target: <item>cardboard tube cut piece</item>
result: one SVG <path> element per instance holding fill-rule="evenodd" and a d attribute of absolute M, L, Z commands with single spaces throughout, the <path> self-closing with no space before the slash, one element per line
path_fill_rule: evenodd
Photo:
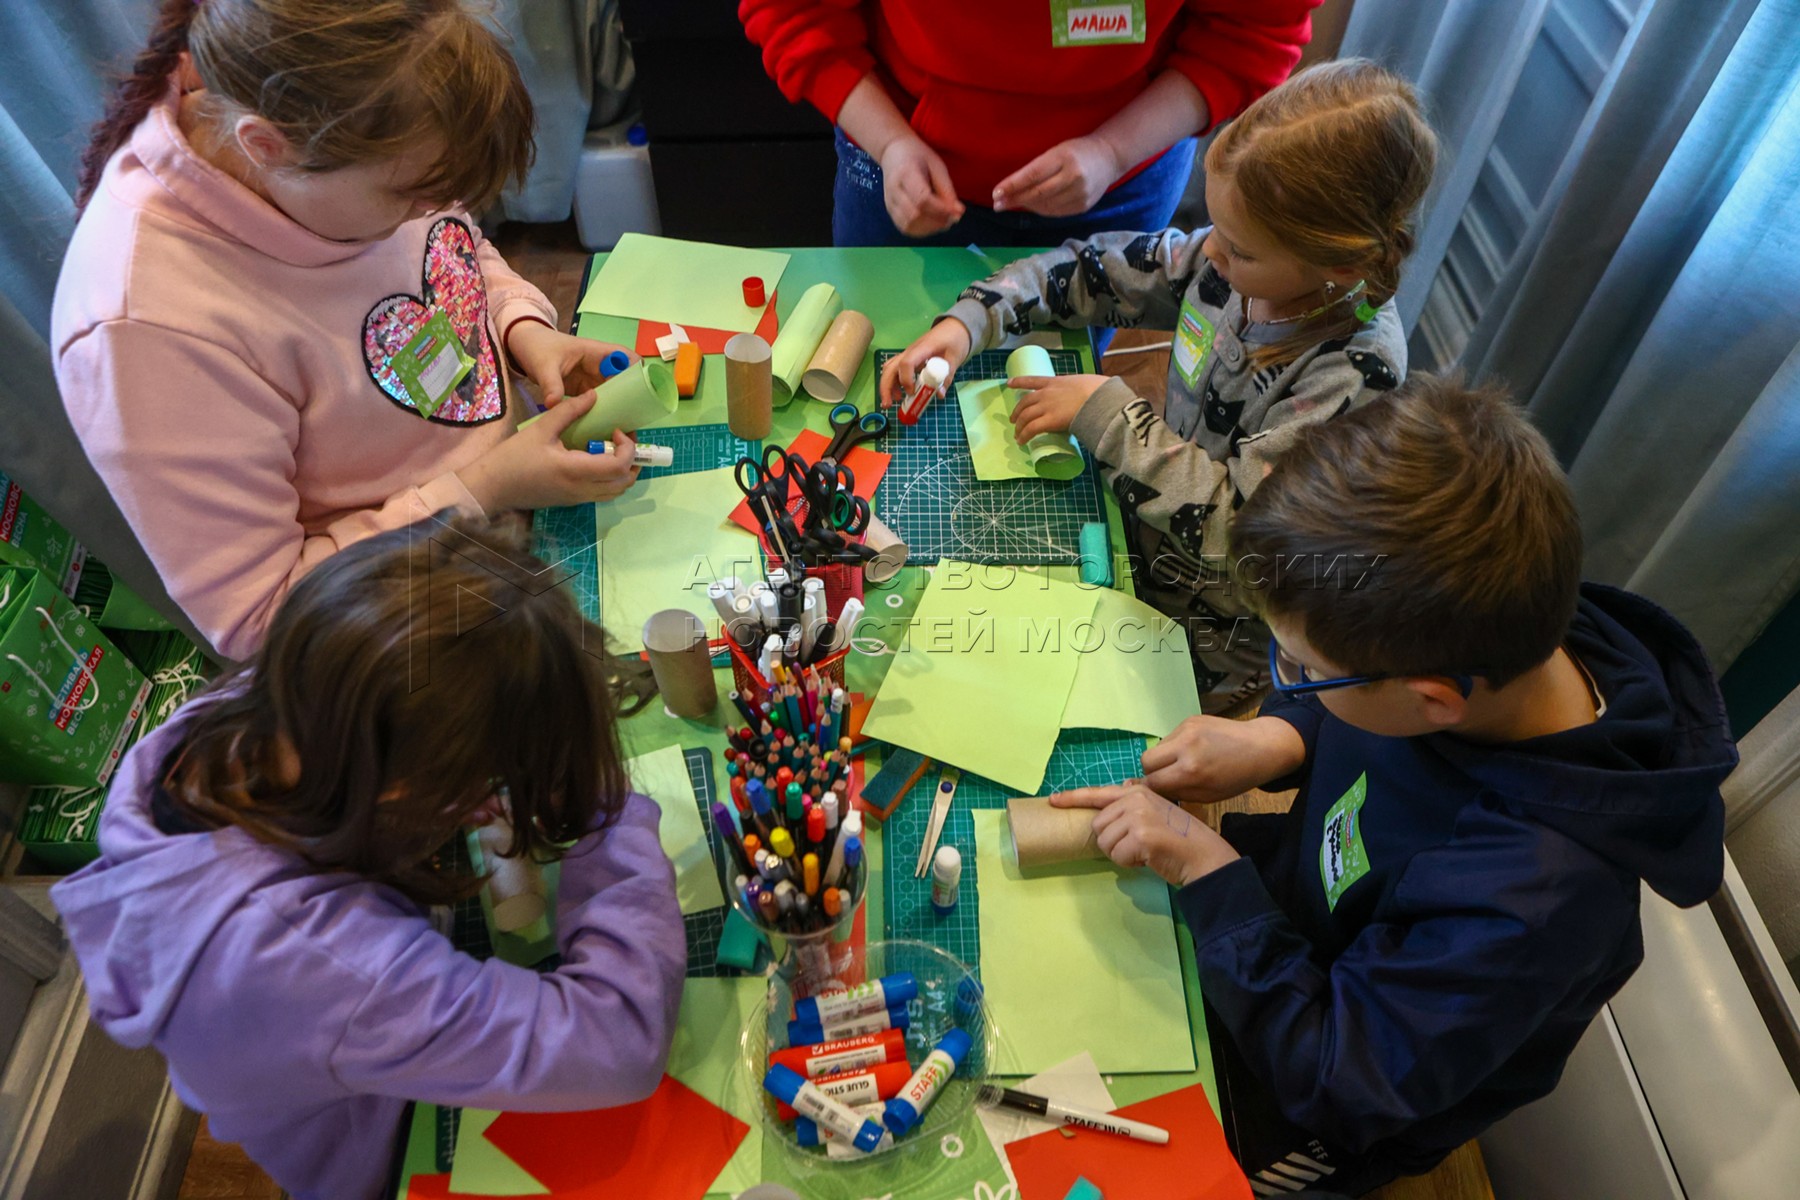
<path fill-rule="evenodd" d="M 775 406 L 785 406 L 799 387 L 805 370 L 833 321 L 843 308 L 842 299 L 834 286 L 820 282 L 807 290 L 782 326 L 772 347 L 772 387 Z"/>
<path fill-rule="evenodd" d="M 805 391 L 816 400 L 833 403 L 843 400 L 854 381 L 872 341 L 873 327 L 868 316 L 853 310 L 845 310 L 837 315 L 811 359 L 801 381 Z"/>
<path fill-rule="evenodd" d="M 1023 869 L 1074 861 L 1104 858 L 1092 828 L 1095 812 L 1091 809 L 1059 809 L 1051 806 L 1046 797 L 1023 797 L 1008 800 L 1008 818 L 1019 867 Z"/>
<path fill-rule="evenodd" d="M 725 344 L 728 428 L 733 435 L 747 441 L 759 441 L 770 435 L 772 419 L 772 400 L 771 347 L 765 339 L 755 333 L 739 333 Z"/>
<path fill-rule="evenodd" d="M 547 890 L 539 864 L 526 857 L 504 857 L 502 853 L 513 841 L 514 834 L 510 824 L 500 819 L 480 828 L 477 835 L 485 866 L 491 875 L 486 883 L 495 928 L 502 933 L 514 933 L 527 928 L 545 916 L 548 911 Z"/>
<path fill-rule="evenodd" d="M 631 433 L 675 415 L 678 405 L 677 389 L 670 367 L 657 359 L 641 361 L 603 383 L 598 389 L 593 407 L 562 434 L 561 441 L 570 449 L 585 450 L 590 441 L 610 439 L 616 429 Z"/>
<path fill-rule="evenodd" d="M 710 715 L 717 706 L 718 696 L 704 624 L 695 614 L 683 609 L 669 609 L 653 614 L 645 623 L 642 638 L 653 674 L 668 711 L 676 717 L 694 719 Z"/>
<path fill-rule="evenodd" d="M 877 517 L 871 515 L 864 538 L 865 544 L 876 552 L 875 557 L 864 562 L 864 577 L 867 582 L 879 584 L 890 580 L 905 566 L 910 550 L 894 531 Z"/>
<path fill-rule="evenodd" d="M 1052 432 L 1033 437 L 1024 447 L 1034 470 L 1040 477 L 1055 480 L 1068 480 L 1080 475 L 1085 465 L 1080 449 L 1070 434 Z M 1024 345 L 1015 350 L 1006 358 L 1005 367 L 1008 379 L 1031 376 L 1052 376 L 1056 373 L 1046 349 L 1037 345 Z"/>

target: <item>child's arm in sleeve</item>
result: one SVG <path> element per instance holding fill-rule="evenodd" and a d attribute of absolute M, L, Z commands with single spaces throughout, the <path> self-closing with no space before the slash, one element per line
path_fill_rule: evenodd
<path fill-rule="evenodd" d="M 969 285 L 946 314 L 969 328 L 972 354 L 998 344 L 1007 334 L 1023 334 L 1038 326 L 1174 326 L 1183 296 L 1198 271 L 1207 265 L 1200 249 L 1210 229 L 1187 232 L 1169 229 L 1154 233 L 1113 232 L 1065 242 L 1060 248 L 1016 261 L 983 281 Z"/>
<path fill-rule="evenodd" d="M 656 805 L 634 794 L 618 821 L 595 846 L 584 845 L 563 860 L 557 920 L 563 962 L 554 972 L 542 974 L 495 960 L 479 963 L 425 927 L 372 986 L 330 1057 L 340 1082 L 355 1091 L 405 1097 L 441 1104 L 524 1111 L 576 1110 L 632 1103 L 649 1096 L 661 1080 L 675 1028 L 686 961 L 685 935 L 674 887 L 673 870 L 660 845 Z"/>
<path fill-rule="evenodd" d="M 512 325 L 523 319 L 540 321 L 554 330 L 558 329 L 556 311 L 544 293 L 514 270 L 490 241 L 483 237 L 471 218 L 468 223 L 475 241 L 477 260 L 485 284 L 490 314 L 502 348 L 506 343 L 506 336 Z"/>
<path fill-rule="evenodd" d="M 1071 432 L 1096 455 L 1116 491 L 1122 488 L 1113 476 L 1123 476 L 1135 484 L 1134 511 L 1139 521 L 1173 537 L 1192 557 L 1212 556 L 1222 563 L 1229 554 L 1229 527 L 1236 510 L 1256 489 L 1278 456 L 1305 428 L 1336 416 L 1370 393 L 1362 376 L 1340 351 L 1317 360 L 1302 373 L 1288 396 L 1269 408 L 1260 433 L 1236 441 L 1231 457 L 1216 461 L 1202 447 L 1181 437 L 1120 378 L 1110 379 L 1091 395 L 1071 424 Z"/>
<path fill-rule="evenodd" d="M 180 607 L 220 654 L 236 660 L 250 656 L 289 590 L 311 567 L 357 540 L 411 523 L 451 506 L 479 514 L 482 508 L 453 471 L 397 492 L 377 508 L 352 512 L 310 536 L 298 520 L 300 499 L 293 483 L 299 426 L 297 400 L 281 393 L 229 349 L 176 331 L 128 320 L 103 323 L 66 347 L 58 362 L 58 381 L 84 448 Z"/>
<path fill-rule="evenodd" d="M 1397 889 L 1389 919 L 1369 925 L 1328 968 L 1273 900 L 1250 860 L 1238 859 L 1180 889 L 1176 901 L 1194 935 L 1200 984 L 1255 1074 L 1270 1086 L 1284 1115 L 1302 1128 L 1358 1151 L 1460 1101 L 1520 1048 L 1591 964 L 1603 963 L 1626 930 L 1600 915 L 1631 911 L 1611 873 L 1578 846 L 1553 834 L 1523 833 L 1518 825 L 1482 811 L 1464 820 L 1450 846 L 1418 855 Z M 1485 897 L 1470 896 L 1469 879 L 1488 880 Z M 1554 887 L 1541 877 L 1544 861 L 1557 863 Z"/>

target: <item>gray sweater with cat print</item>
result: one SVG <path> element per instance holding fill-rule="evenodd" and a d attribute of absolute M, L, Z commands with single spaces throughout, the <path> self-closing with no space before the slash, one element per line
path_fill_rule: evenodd
<path fill-rule="evenodd" d="M 1201 253 L 1207 229 L 1185 233 L 1171 228 L 1158 233 L 1110 232 L 1015 262 L 994 276 L 968 287 L 948 313 L 969 328 L 974 353 L 1042 325 L 1175 328 L 1176 332 L 1163 414 L 1116 377 L 1094 392 L 1073 422 L 1072 431 L 1099 462 L 1125 516 L 1138 595 L 1187 627 L 1206 711 L 1225 711 L 1266 684 L 1267 630 L 1253 618 L 1227 567 L 1229 522 L 1275 458 L 1305 426 L 1324 421 L 1399 384 L 1406 367 L 1406 346 L 1399 318 L 1390 302 L 1353 334 L 1312 347 L 1284 366 L 1256 370 L 1250 348 L 1282 340 L 1295 330 L 1291 324 L 1245 323 L 1244 302 Z"/>

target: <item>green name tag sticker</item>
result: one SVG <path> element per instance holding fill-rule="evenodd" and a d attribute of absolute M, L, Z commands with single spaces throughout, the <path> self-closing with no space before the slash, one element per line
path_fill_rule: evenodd
<path fill-rule="evenodd" d="M 1366 797 L 1366 773 L 1363 773 L 1326 814 L 1320 853 L 1321 876 L 1329 907 L 1333 911 L 1343 893 L 1370 870 L 1369 859 L 1361 836 L 1360 811 Z"/>
<path fill-rule="evenodd" d="M 1142 44 L 1146 39 L 1145 16 L 1145 0 L 1132 0 L 1122 3 L 1117 0 L 1050 0 L 1053 47 L 1060 48 L 1112 44 Z"/>
<path fill-rule="evenodd" d="M 1191 392 L 1199 391 L 1215 336 L 1214 326 L 1202 316 L 1191 300 L 1184 300 L 1179 315 L 1173 357 L 1174 365 Z"/>
<path fill-rule="evenodd" d="M 392 359 L 390 365 L 401 380 L 417 411 L 424 417 L 431 417 L 475 366 L 475 362 L 465 351 L 450 324 L 447 314 L 439 309 Z"/>

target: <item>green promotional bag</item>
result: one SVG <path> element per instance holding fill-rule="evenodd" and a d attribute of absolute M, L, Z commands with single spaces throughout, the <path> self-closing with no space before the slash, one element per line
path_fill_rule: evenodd
<path fill-rule="evenodd" d="M 152 683 L 42 571 L 0 567 L 0 779 L 22 783 L 93 786 L 107 783 L 146 704 Z"/>

